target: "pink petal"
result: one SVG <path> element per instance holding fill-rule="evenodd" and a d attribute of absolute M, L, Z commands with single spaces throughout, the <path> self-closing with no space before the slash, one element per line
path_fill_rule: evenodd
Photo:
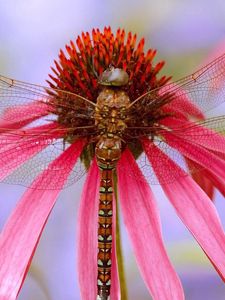
<path fill-rule="evenodd" d="M 169 145 L 176 149 L 186 157 L 190 159 L 209 171 L 209 172 L 214 174 L 214 175 L 223 179 L 225 178 L 225 161 L 223 160 L 218 156 L 211 152 L 195 143 L 192 143 L 188 140 L 184 138 L 179 137 L 172 134 L 168 132 L 164 134 L 164 137 Z"/>
<path fill-rule="evenodd" d="M 193 172 L 192 171 L 191 176 L 194 180 L 208 196 L 211 200 L 213 200 L 214 192 L 214 185 L 208 174 L 206 174 L 205 170 L 201 170 L 201 169 L 197 164 L 190 160 L 186 159 L 186 160 L 189 170 L 194 170 L 192 169 L 198 170 L 199 168 L 199 171 Z"/>
<path fill-rule="evenodd" d="M 144 142 L 145 150 L 148 146 L 151 148 L 151 152 L 147 148 L 147 155 L 159 180 L 159 181 L 164 180 L 164 176 L 170 176 L 170 171 L 173 170 L 184 174 L 179 179 L 169 184 L 163 184 L 162 187 L 165 193 L 174 207 L 178 215 L 191 232 L 219 273 L 223 280 L 225 280 L 225 235 L 218 215 L 215 207 L 207 196 L 193 180 L 190 176 L 186 175 L 174 162 L 155 146 L 150 142 Z M 163 160 L 165 164 L 162 169 L 162 164 L 158 164 L 157 160 L 151 158 L 151 154 L 160 158 L 166 156 Z"/>
<path fill-rule="evenodd" d="M 196 145 L 196 144 L 206 148 L 212 151 L 217 152 L 215 154 L 224 159 L 223 155 L 225 154 L 225 137 L 212 130 L 197 124 L 190 121 L 185 121 L 176 119 L 172 117 L 170 117 L 165 120 L 163 124 L 173 130 L 173 137 L 177 137 L 183 141 L 187 146 L 187 142 Z M 219 188 L 221 192 L 224 192 L 224 184 L 218 184 L 218 180 L 214 179 L 209 179 L 210 173 L 206 174 L 205 170 L 201 170 L 202 167 L 196 165 L 196 163 L 189 161 L 188 164 L 193 170 L 193 166 L 198 171 L 191 174 L 193 179 L 195 180 L 208 195 L 212 200 L 213 192 L 213 182 Z M 168 137 L 168 141 L 171 142 L 171 138 Z M 181 152 L 183 151 L 179 148 Z M 192 148 L 192 146 L 189 147 Z"/>
<path fill-rule="evenodd" d="M 193 143 L 198 144 L 211 150 L 223 153 L 225 153 L 225 137 L 222 135 L 213 130 L 198 124 L 187 120 L 186 121 L 180 120 L 172 117 L 168 117 L 170 118 L 166 118 L 163 122 L 163 125 L 168 127 L 173 130 L 172 132 L 174 136 L 177 136 L 186 140 L 189 142 Z M 212 125 L 213 123 L 213 118 L 212 120 Z"/>
<path fill-rule="evenodd" d="M 89 170 L 83 190 L 83 192 L 80 204 L 78 220 L 78 236 L 77 240 L 78 250 L 78 271 L 80 286 L 81 298 L 85 300 L 90 299 L 95 299 L 97 292 L 97 280 L 96 282 L 97 274 L 97 225 L 98 203 L 99 193 L 98 189 L 99 185 L 99 175 L 98 168 L 95 161 L 94 162 Z M 87 281 L 88 283 L 88 289 L 87 286 Z"/>
<path fill-rule="evenodd" d="M 24 136 L 19 135 L 14 132 L 14 135 L 4 134 L 0 136 L 0 146 L 1 144 L 0 153 L 0 167 L 1 171 L 0 176 L 0 180 L 2 180 L 10 174 L 17 168 L 32 157 L 42 150 L 47 147 L 57 138 L 62 136 L 63 132 L 58 129 L 56 124 L 47 124 L 35 128 L 24 130 Z"/>
<path fill-rule="evenodd" d="M 210 183 L 210 185 L 218 189 L 224 196 L 225 198 L 225 187 L 224 178 L 221 178 L 210 172 L 204 169 L 202 169 L 200 173 L 203 178 L 207 179 Z M 205 191 L 204 187 L 203 189 L 212 200 L 212 196 L 210 190 L 210 186 L 208 186 Z M 196 164 L 193 162 L 192 160 L 192 164 Z M 197 168 L 200 168 L 198 165 Z M 201 183 L 200 186 L 202 189 Z M 199 184 L 198 181 L 197 183 Z"/>
<path fill-rule="evenodd" d="M 118 173 L 119 183 L 120 201 L 126 227 L 133 245 L 136 258 L 143 277 L 147 286 L 150 291 L 153 298 L 156 299 L 178 300 L 185 299 L 180 281 L 171 264 L 168 257 L 163 244 L 160 221 L 157 207 L 152 193 L 147 183 L 144 179 L 138 179 L 143 177 L 129 150 L 125 150 L 118 164 Z M 132 176 L 133 171 L 135 175 Z"/>
<path fill-rule="evenodd" d="M 84 186 L 79 210 L 78 225 L 78 270 L 81 295 L 81 300 L 91 300 L 96 299 L 97 291 L 97 240 L 98 218 L 99 189 L 99 171 L 95 160 L 90 169 Z M 115 238 L 115 234 L 114 232 L 113 236 L 112 262 L 111 299 L 116 300 L 120 299 L 119 283 L 116 260 Z M 114 210 L 113 220 L 114 222 L 114 231 L 115 231 L 115 208 Z"/>
<path fill-rule="evenodd" d="M 2 133 L 0 133 L 0 152 L 3 148 L 5 149 L 13 147 L 19 142 L 23 143 L 24 141 L 31 140 L 38 137 L 43 138 L 48 138 L 48 137 L 50 133 L 50 136 L 55 133 L 57 138 L 59 135 L 61 138 L 66 131 L 66 129 L 59 126 L 59 124 L 55 122 L 51 122 L 53 123 L 50 123 L 34 127 L 23 129 L 15 129 Z"/>
<path fill-rule="evenodd" d="M 5 129 L 13 129 L 20 128 L 24 126 L 41 117 L 45 116 L 49 114 L 49 106 L 45 103 L 37 101 L 33 103 L 7 108 L 1 116 L 0 121 L 0 132 L 5 131 Z"/>
<path fill-rule="evenodd" d="M 76 162 L 80 154 L 84 144 L 84 141 L 78 141 L 73 144 L 61 155 L 57 159 L 51 163 L 50 167 L 57 169 L 59 167 L 64 166 L 64 173 L 58 172 L 56 170 L 55 174 L 44 171 L 33 183 L 30 188 L 25 193 L 5 225 L 1 234 L 0 239 L 0 300 L 12 300 L 16 299 L 29 267 L 42 231 L 50 213 L 56 201 L 57 197 L 65 182 L 72 168 Z M 58 190 L 38 190 L 39 184 L 43 181 L 47 183 L 53 181 L 53 180 L 58 182 Z"/>
<path fill-rule="evenodd" d="M 174 113 L 180 113 L 185 116 L 190 116 L 194 117 L 198 119 L 204 119 L 204 116 L 201 110 L 192 102 L 190 100 L 186 94 L 184 90 L 177 85 L 173 83 L 171 83 L 166 85 L 160 89 L 160 94 L 162 95 L 166 94 L 169 90 L 173 89 L 174 99 L 164 107 L 165 109 L 173 112 Z"/>
<path fill-rule="evenodd" d="M 206 175 L 221 192 L 221 193 L 225 194 L 225 184 L 224 180 L 225 176 L 225 161 L 221 157 L 210 151 L 202 147 L 195 143 L 191 143 L 185 138 L 185 134 L 182 138 L 176 135 L 176 136 L 168 132 L 163 134 L 168 144 L 175 149 L 176 149 L 187 158 L 198 165 L 198 170 L 205 173 Z M 174 178 L 176 180 L 180 176 L 182 176 L 180 169 L 172 169 L 169 176 L 171 182 Z M 164 159 L 167 164 L 168 157 L 162 156 L 158 158 L 159 162 L 163 166 Z M 145 148 L 146 153 L 153 155 L 151 147 L 147 147 L 149 149 Z M 168 174 L 164 173 L 165 174 L 161 174 L 164 178 L 164 182 L 168 182 L 167 178 Z"/>

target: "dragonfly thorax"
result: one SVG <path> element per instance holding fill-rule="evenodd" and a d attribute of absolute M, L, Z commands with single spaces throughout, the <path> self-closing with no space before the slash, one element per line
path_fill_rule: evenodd
<path fill-rule="evenodd" d="M 95 111 L 95 124 L 99 131 L 100 135 L 104 135 L 110 138 L 117 136 L 122 137 L 122 135 L 127 126 L 126 124 L 127 120 L 127 110 L 130 103 L 130 100 L 128 96 L 125 92 L 121 90 L 109 89 L 104 89 L 99 95 L 97 99 L 97 103 Z"/>
<path fill-rule="evenodd" d="M 102 90 L 97 99 L 97 103 L 95 113 L 95 125 L 97 126 L 99 133 L 98 140 L 95 151 L 98 162 L 101 162 L 101 164 L 110 164 L 110 162 L 113 164 L 119 160 L 121 152 L 121 145 L 123 134 L 127 126 L 127 112 L 130 101 L 129 97 L 123 90 L 115 89 L 109 89 L 107 88 Z"/>

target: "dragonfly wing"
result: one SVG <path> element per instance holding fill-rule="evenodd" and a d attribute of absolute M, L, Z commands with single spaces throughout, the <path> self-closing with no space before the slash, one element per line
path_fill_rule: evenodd
<path fill-rule="evenodd" d="M 0 167 L 1 171 L 0 180 L 7 183 L 20 184 L 28 187 L 38 175 L 45 170 L 54 173 L 59 171 L 63 178 L 64 167 L 60 167 L 60 170 L 51 169 L 50 164 L 71 145 L 63 138 L 65 133 L 72 131 L 79 138 L 85 137 L 93 133 L 95 129 L 91 127 L 87 130 L 81 129 L 58 123 L 58 112 L 64 109 L 68 111 L 72 114 L 74 119 L 85 120 L 88 118 L 93 121 L 93 116 L 95 105 L 88 100 L 78 95 L 59 90 L 48 88 L 14 80 L 1 76 L 0 77 Z M 65 187 L 80 179 L 86 170 L 81 161 L 78 161 L 75 167 L 71 170 L 71 174 L 66 182 Z M 57 182 L 47 186 L 43 181 L 43 185 L 38 186 L 41 189 L 57 189 Z"/>
<path fill-rule="evenodd" d="M 145 103 L 151 102 L 155 103 L 161 99 L 159 98 L 163 96 L 168 99 L 168 100 L 171 105 L 175 105 L 181 99 L 188 98 L 192 103 L 195 106 L 202 112 L 207 112 L 221 104 L 225 102 L 225 53 L 207 65 L 192 74 L 172 83 L 165 84 L 163 87 L 152 90 L 141 96 L 132 103 L 131 106 L 136 104 L 137 102 L 141 102 Z M 187 104 L 184 100 L 183 107 L 185 110 Z M 182 103 L 179 104 L 182 106 Z"/>
<path fill-rule="evenodd" d="M 160 88 L 155 89 L 148 92 L 132 102 L 130 106 L 131 118 L 137 115 L 144 118 L 151 116 L 155 117 L 154 110 L 159 116 L 162 111 L 164 116 L 160 119 L 146 128 L 131 127 L 127 129 L 127 136 L 131 141 L 129 147 L 133 150 L 135 144 L 139 139 L 146 138 L 153 139 L 153 144 L 157 147 L 178 165 L 188 174 L 193 174 L 200 171 L 203 171 L 205 167 L 213 163 L 213 155 L 206 155 L 201 157 L 201 164 L 196 162 L 192 164 L 187 165 L 187 159 L 194 160 L 194 156 L 188 155 L 185 151 L 183 143 L 190 146 L 190 153 L 192 144 L 194 148 L 203 147 L 207 151 L 224 158 L 225 146 L 225 141 L 223 136 L 225 133 L 225 119 L 223 109 L 220 109 L 218 116 L 211 118 L 205 118 L 204 113 L 210 114 L 210 110 L 224 103 L 225 99 L 225 54 L 224 54 L 196 72 L 184 78 L 173 83 L 169 83 Z M 132 151 L 138 156 L 137 160 L 145 178 L 152 184 L 159 184 L 158 180 L 155 175 L 150 162 L 146 155 L 140 151 L 136 153 Z M 162 176 L 164 182 L 168 183 L 173 181 L 184 175 L 184 173 L 171 170 L 170 173 L 166 172 L 167 176 Z M 152 161 L 157 161 L 157 165 L 163 169 L 165 159 L 165 155 L 154 157 L 154 151 L 149 154 Z M 198 152 L 195 157 L 198 158 Z M 176 146 L 180 143 L 180 147 Z"/>
<path fill-rule="evenodd" d="M 152 139 L 149 137 L 142 137 L 142 146 L 145 152 L 139 152 L 140 154 L 137 158 L 137 162 L 143 174 L 142 179 L 146 179 L 151 184 L 165 184 L 173 182 L 181 177 L 188 175 L 188 174 L 193 175 L 199 172 L 202 172 L 207 169 L 210 173 L 212 167 L 215 163 L 220 164 L 225 157 L 225 136 L 223 135 L 225 132 L 225 116 L 218 117 L 214 117 L 204 120 L 200 120 L 195 122 L 191 121 L 177 120 L 176 119 L 168 121 L 169 127 L 165 127 L 158 131 L 158 135 Z M 180 171 L 171 169 L 169 173 L 163 171 L 168 159 L 172 160 L 180 167 Z M 152 166 L 153 164 L 158 166 L 158 167 L 164 174 L 159 182 L 153 170 Z M 129 147 L 134 154 L 134 145 L 138 145 L 135 140 L 129 144 Z M 159 152 L 151 151 L 152 147 L 156 147 L 161 150 L 162 156 Z M 147 143 L 143 142 L 147 140 Z M 133 177 L 135 174 L 131 174 Z"/>

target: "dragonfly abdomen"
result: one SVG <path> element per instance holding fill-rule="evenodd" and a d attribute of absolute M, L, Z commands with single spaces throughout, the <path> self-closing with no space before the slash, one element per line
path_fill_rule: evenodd
<path fill-rule="evenodd" d="M 101 177 L 100 175 L 99 201 L 98 222 L 98 270 L 97 283 L 98 295 L 97 299 L 108 300 L 110 296 L 111 276 L 111 260 L 112 238 L 112 227 L 113 205 L 113 180 L 112 176 L 113 172 L 113 168 L 111 166 L 107 166 L 104 169 L 102 165 L 100 168 Z"/>
<path fill-rule="evenodd" d="M 116 167 L 117 161 L 119 160 L 121 153 L 121 142 L 119 138 L 109 138 L 102 136 L 97 144 L 95 149 L 96 157 L 100 172 L 99 202 L 98 221 L 98 253 L 97 258 L 98 264 L 97 287 L 98 292 L 97 296 L 97 300 L 110 300 L 111 274 L 112 231 L 113 203 L 113 173 Z"/>

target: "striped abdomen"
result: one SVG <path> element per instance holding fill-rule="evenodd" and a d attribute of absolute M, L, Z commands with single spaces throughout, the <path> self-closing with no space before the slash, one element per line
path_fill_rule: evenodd
<path fill-rule="evenodd" d="M 96 157 L 100 172 L 99 206 L 98 219 L 98 255 L 97 259 L 98 263 L 97 288 L 98 291 L 97 300 L 110 300 L 111 273 L 111 261 L 112 239 L 112 227 L 113 205 L 113 172 L 116 166 L 117 162 L 120 157 L 121 151 L 121 142 L 119 138 L 109 138 L 102 136 L 99 141 L 95 148 Z"/>
<path fill-rule="evenodd" d="M 98 294 L 97 299 L 105 300 L 109 300 L 110 295 L 111 277 L 111 261 L 112 239 L 112 227 L 113 205 L 113 194 L 112 179 L 113 169 L 109 166 L 104 166 L 106 168 L 100 167 L 100 179 L 99 200 L 98 223 L 98 258 L 97 256 L 98 266 L 97 284 Z"/>

